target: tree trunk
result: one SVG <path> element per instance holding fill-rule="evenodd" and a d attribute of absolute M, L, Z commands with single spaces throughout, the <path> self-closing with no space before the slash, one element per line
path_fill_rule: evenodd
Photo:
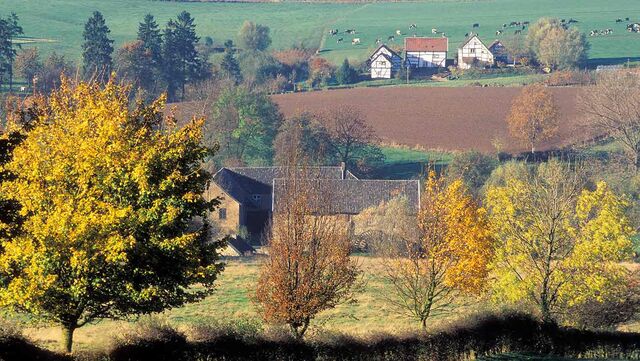
<path fill-rule="evenodd" d="M 73 337 L 74 332 L 77 326 L 73 325 L 63 325 L 62 328 L 62 345 L 66 353 L 72 353 Z"/>

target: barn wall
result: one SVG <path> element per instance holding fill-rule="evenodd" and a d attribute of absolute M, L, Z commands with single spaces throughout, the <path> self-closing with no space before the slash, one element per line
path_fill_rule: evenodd
<path fill-rule="evenodd" d="M 224 234 L 236 234 L 242 222 L 241 207 L 239 203 L 224 192 L 219 186 L 213 183 L 205 193 L 205 197 L 209 200 L 220 196 L 221 203 L 210 215 L 210 220 L 216 224 Z M 226 219 L 219 219 L 219 209 L 226 209 Z"/>

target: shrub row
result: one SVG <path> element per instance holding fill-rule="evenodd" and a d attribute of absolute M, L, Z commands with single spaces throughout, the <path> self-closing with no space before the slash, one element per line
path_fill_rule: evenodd
<path fill-rule="evenodd" d="M 231 329 L 222 329 L 214 327 L 200 327 L 190 338 L 168 326 L 159 326 L 149 331 L 126 337 L 119 341 L 109 354 L 95 359 L 116 361 L 171 360 L 197 361 L 232 360 L 338 360 L 361 361 L 409 360 L 442 361 L 466 360 L 506 353 L 523 353 L 582 359 L 615 359 L 640 360 L 640 333 L 592 331 L 566 328 L 544 323 L 526 314 L 513 312 L 496 315 L 481 315 L 470 318 L 429 334 L 409 334 L 401 336 L 377 335 L 361 338 L 332 334 L 316 336 L 304 342 L 285 337 L 268 337 L 257 328 Z M 38 357 L 11 358 L 6 349 L 6 343 L 0 342 L 0 359 L 5 360 L 31 359 L 52 360 L 51 355 L 31 345 L 24 349 Z M 66 360 L 60 356 L 57 360 Z"/>

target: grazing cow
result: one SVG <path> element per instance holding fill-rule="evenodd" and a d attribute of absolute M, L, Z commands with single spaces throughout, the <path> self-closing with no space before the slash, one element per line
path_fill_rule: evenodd
<path fill-rule="evenodd" d="M 341 37 L 337 39 L 337 43 L 339 43 L 343 42 L 344 39 Z"/>
<path fill-rule="evenodd" d="M 617 23 L 621 23 L 624 21 L 620 18 L 617 18 L 615 22 Z"/>
<path fill-rule="evenodd" d="M 594 36 L 598 35 L 598 31 L 596 30 L 591 30 L 589 36 L 593 37 Z"/>
<path fill-rule="evenodd" d="M 471 26 L 474 28 L 479 28 L 480 24 L 479 23 L 475 23 Z"/>
<path fill-rule="evenodd" d="M 26 87 L 25 86 L 21 86 L 20 89 L 21 92 L 25 92 L 26 91 Z"/>
<path fill-rule="evenodd" d="M 631 18 L 627 17 L 626 16 L 625 21 L 629 21 L 630 19 Z"/>
<path fill-rule="evenodd" d="M 329 32 L 331 36 L 334 36 L 338 34 L 338 29 L 331 29 Z"/>
<path fill-rule="evenodd" d="M 630 32 L 635 32 L 640 33 L 640 23 L 632 23 L 627 25 L 627 30 Z"/>
<path fill-rule="evenodd" d="M 516 26 L 517 22 L 513 21 L 511 22 L 510 22 L 509 26 L 511 27 Z"/>
<path fill-rule="evenodd" d="M 514 35 L 518 35 L 522 33 L 522 30 L 519 29 L 514 31 Z"/>
<path fill-rule="evenodd" d="M 525 21 L 521 24 L 525 25 L 525 26 L 530 24 L 530 22 L 529 21 Z"/>
<path fill-rule="evenodd" d="M 357 45 L 361 43 L 361 39 L 359 38 L 353 38 L 352 41 L 352 45 Z"/>
<path fill-rule="evenodd" d="M 565 19 L 561 19 L 561 23 L 565 23 L 567 21 Z"/>
<path fill-rule="evenodd" d="M 403 35 L 402 34 L 401 30 L 396 30 L 396 35 L 401 36 L 399 35 Z"/>
<path fill-rule="evenodd" d="M 496 35 L 500 35 L 504 32 L 501 30 L 497 30 L 496 33 Z"/>
<path fill-rule="evenodd" d="M 438 33 L 438 29 L 436 28 L 432 28 L 431 30 L 432 34 L 436 34 Z"/>
<path fill-rule="evenodd" d="M 356 32 L 356 30 L 354 29 L 349 29 L 345 30 L 345 33 L 348 34 L 355 34 Z"/>
<path fill-rule="evenodd" d="M 409 29 L 416 29 L 417 27 L 418 26 L 414 23 L 415 24 L 411 24 L 409 27 Z"/>
<path fill-rule="evenodd" d="M 388 37 L 388 41 L 395 41 L 395 37 L 393 35 Z"/>
<path fill-rule="evenodd" d="M 570 24 L 578 23 L 578 20 L 572 18 L 571 17 L 567 23 Z"/>

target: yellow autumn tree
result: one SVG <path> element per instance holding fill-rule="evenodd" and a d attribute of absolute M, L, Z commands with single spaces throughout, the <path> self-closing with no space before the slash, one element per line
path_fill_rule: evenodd
<path fill-rule="evenodd" d="M 60 325 L 63 330 L 63 345 L 67 353 L 71 351 L 74 330 L 86 324 L 104 318 L 122 318 L 132 315 L 157 312 L 201 299 L 212 292 L 214 280 L 223 267 L 217 261 L 220 242 L 207 242 L 206 214 L 217 204 L 217 200 L 207 201 L 202 195 L 211 176 L 202 167 L 202 161 L 213 154 L 211 149 L 202 146 L 202 119 L 194 120 L 182 128 L 176 128 L 174 119 L 164 119 L 162 113 L 165 105 L 163 97 L 150 105 L 139 104 L 130 108 L 128 88 L 109 83 L 104 87 L 83 83 L 73 86 L 64 81 L 60 90 L 52 94 L 27 128 L 11 123 L 9 128 L 24 133 L 24 139 L 12 149 L 11 159 L 0 169 L 12 175 L 0 183 L 0 194 L 19 205 L 20 230 L 0 239 L 0 306 L 27 312 Z M 204 286 L 196 289 L 189 287 L 197 283 Z"/>
<path fill-rule="evenodd" d="M 495 258 L 491 268 L 496 281 L 492 283 L 496 300 L 509 303 L 524 303 L 536 308 L 544 321 L 555 321 L 565 306 L 573 306 L 582 302 L 604 299 L 609 291 L 616 289 L 626 278 L 626 269 L 618 263 L 632 258 L 631 236 L 634 232 L 625 215 L 626 200 L 618 196 L 603 182 L 598 182 L 594 190 L 585 189 L 580 176 L 572 169 L 558 161 L 553 160 L 532 169 L 523 164 L 516 165 L 520 170 L 505 173 L 505 178 L 488 187 L 486 202 L 489 211 L 491 226 L 497 241 Z"/>
<path fill-rule="evenodd" d="M 395 238 L 391 238 L 387 245 L 378 249 L 388 278 L 395 292 L 395 296 L 389 300 L 419 321 L 424 330 L 427 325 L 427 321 L 431 317 L 448 313 L 460 304 L 460 295 L 479 295 L 484 288 L 493 251 L 492 241 L 485 210 L 478 206 L 460 179 L 456 179 L 447 184 L 443 178 L 437 178 L 434 172 L 430 172 L 421 199 L 421 206 L 417 216 L 418 232 L 413 236 L 406 232 Z"/>

